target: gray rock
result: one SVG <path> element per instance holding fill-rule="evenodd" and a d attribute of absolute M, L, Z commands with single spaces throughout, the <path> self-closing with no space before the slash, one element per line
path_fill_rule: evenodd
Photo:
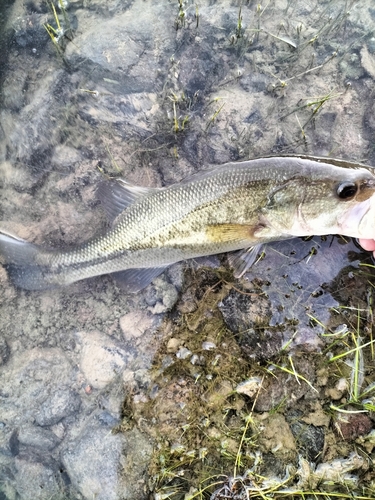
<path fill-rule="evenodd" d="M 235 333 L 238 342 L 244 352 L 248 357 L 260 361 L 271 358 L 274 355 L 279 352 L 282 346 L 282 332 L 265 327 L 269 323 L 270 315 L 270 306 L 269 302 L 265 297 L 246 295 L 232 289 L 229 293 L 218 306 L 229 329 Z"/>
<path fill-rule="evenodd" d="M 121 344 L 107 335 L 97 332 L 78 332 L 77 338 L 82 347 L 81 351 L 80 368 L 88 383 L 95 388 L 102 389 L 112 382 L 125 367 L 129 358 L 129 353 L 127 353 Z"/>
<path fill-rule="evenodd" d="M 3 337 L 0 337 L 0 365 L 2 365 L 6 363 L 9 358 L 10 352 L 9 346 L 8 345 L 6 341 Z"/>
<path fill-rule="evenodd" d="M 41 426 L 47 426 L 56 424 L 65 417 L 74 413 L 77 412 L 80 406 L 80 399 L 78 395 L 72 391 L 65 388 L 66 389 L 59 389 L 48 398 L 41 406 L 40 410 L 36 416 L 36 422 Z"/>
<path fill-rule="evenodd" d="M 296 440 L 299 451 L 304 458 L 310 462 L 315 463 L 320 460 L 321 455 L 323 451 L 325 439 L 325 432 L 323 426 L 316 426 L 302 422 L 296 418 L 287 418 L 288 423 L 289 421 L 290 428 Z"/>
<path fill-rule="evenodd" d="M 172 309 L 178 299 L 178 292 L 175 286 L 165 280 L 165 277 L 158 277 L 153 281 L 153 286 L 149 287 L 145 292 L 146 303 L 150 306 L 149 309 L 153 314 L 161 314 L 166 312 Z"/>
<path fill-rule="evenodd" d="M 114 435 L 108 432 L 108 427 L 89 425 L 80 437 L 71 442 L 62 453 L 63 463 L 75 488 L 88 500 L 94 498 L 98 500 L 140 500 L 146 497 L 144 490 L 146 467 L 152 451 L 150 441 L 136 430 L 128 432 L 125 436 L 118 434 Z"/>
<path fill-rule="evenodd" d="M 154 328 L 159 324 L 158 318 L 152 315 L 147 311 L 137 310 L 139 311 L 132 311 L 120 317 L 119 321 L 120 327 L 124 336 L 124 339 L 128 341 L 139 337 L 143 336 L 148 329 Z"/>
<path fill-rule="evenodd" d="M 58 464 L 53 461 L 42 460 L 33 455 L 21 455 L 15 458 L 14 487 L 22 500 L 49 500 L 52 498 L 66 498 L 64 480 L 63 476 L 59 470 Z"/>
<path fill-rule="evenodd" d="M 4 397 L 1 410 L 1 419 L 6 423 L 21 427 L 27 422 L 36 421 L 45 425 L 58 421 L 70 412 L 69 408 L 72 404 L 76 408 L 76 398 L 69 394 L 69 389 L 62 389 L 70 386 L 73 376 L 73 371 L 69 361 L 60 349 L 36 348 L 28 351 L 15 353 L 4 367 L 0 368 L 0 386 Z"/>
<path fill-rule="evenodd" d="M 45 99 L 46 95 L 54 85 L 58 85 L 62 73 L 57 71 L 45 75 L 45 78 L 41 80 L 34 93 L 30 98 L 31 102 L 20 111 L 20 116 L 16 119 L 13 113 L 7 110 L 2 111 L 1 117 L 2 121 L 2 126 L 8 140 L 12 145 L 12 150 L 18 158 L 23 158 L 37 178 L 51 168 L 50 159 L 53 146 L 56 142 L 58 131 L 53 125 L 53 118 L 51 115 L 51 103 Z M 31 115 L 33 116 L 33 121 L 28 118 Z"/>
<path fill-rule="evenodd" d="M 266 298 L 257 296 L 246 295 L 232 289 L 219 305 L 219 308 L 228 327 L 235 333 L 241 332 L 253 328 L 258 323 L 268 324 L 270 315 L 270 307 L 269 302 Z"/>
<path fill-rule="evenodd" d="M 57 446 L 60 440 L 53 432 L 47 429 L 43 429 L 35 426 L 23 426 L 19 431 L 18 435 L 18 439 L 19 443 L 26 446 L 30 446 L 44 450 L 51 450 Z"/>
<path fill-rule="evenodd" d="M 116 416 L 112 415 L 111 413 L 107 411 L 103 411 L 96 417 L 97 419 L 101 424 L 109 427 L 112 428 L 121 423 L 120 419 Z"/>

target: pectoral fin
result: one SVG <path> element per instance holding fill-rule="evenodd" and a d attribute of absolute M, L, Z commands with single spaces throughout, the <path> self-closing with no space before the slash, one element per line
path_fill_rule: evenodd
<path fill-rule="evenodd" d="M 207 226 L 206 231 L 206 235 L 211 241 L 220 242 L 244 242 L 244 246 L 257 242 L 261 236 L 262 230 L 266 229 L 266 224 L 258 222 L 255 225 L 230 223 L 211 225 Z"/>
<path fill-rule="evenodd" d="M 228 255 L 228 261 L 233 270 L 234 277 L 238 278 L 242 277 L 255 262 L 262 249 L 264 245 L 262 244 L 257 244 L 247 249 L 232 253 Z"/>

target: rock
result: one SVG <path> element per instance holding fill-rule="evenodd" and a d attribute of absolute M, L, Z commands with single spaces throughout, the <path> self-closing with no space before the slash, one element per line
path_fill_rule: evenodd
<path fill-rule="evenodd" d="M 257 394 L 261 386 L 262 379 L 258 377 L 252 377 L 236 385 L 238 386 L 234 389 L 237 393 L 244 394 L 249 397 L 252 398 Z"/>
<path fill-rule="evenodd" d="M 144 491 L 145 483 L 144 477 L 147 467 L 147 461 L 151 458 L 152 446 L 148 439 L 135 430 L 130 431 L 124 435 L 109 433 L 107 427 L 97 426 L 90 424 L 79 438 L 72 441 L 62 452 L 63 463 L 75 488 L 82 494 L 85 499 L 108 500 L 138 500 L 145 497 Z"/>
<path fill-rule="evenodd" d="M 133 338 L 137 338 L 145 334 L 145 331 L 153 327 L 157 324 L 157 319 L 148 312 L 146 311 L 133 311 L 121 317 L 119 321 L 120 327 L 124 336 L 125 340 L 130 340 Z"/>
<path fill-rule="evenodd" d="M 9 347 L 6 341 L 3 337 L 0 337 L 0 365 L 1 365 L 5 364 L 8 360 L 9 359 L 10 351 Z"/>
<path fill-rule="evenodd" d="M 257 397 L 255 406 L 256 410 L 262 412 L 269 411 L 276 406 L 278 406 L 283 400 L 287 407 L 294 405 L 300 399 L 312 390 L 308 383 L 302 380 L 297 382 L 296 378 L 285 372 L 275 368 L 273 372 L 275 376 L 269 376 L 263 381 L 262 388 Z M 308 360 L 303 357 L 299 358 L 295 356 L 293 360 L 296 372 L 301 375 L 312 384 L 314 383 L 314 367 L 310 364 Z"/>
<path fill-rule="evenodd" d="M 262 427 L 265 427 L 259 437 L 259 442 L 265 451 L 269 451 L 276 455 L 280 455 L 292 457 L 296 452 L 296 446 L 295 439 L 284 416 L 280 414 L 273 414 L 262 420 Z"/>
<path fill-rule="evenodd" d="M 78 394 L 66 388 L 62 388 L 57 390 L 43 402 L 37 415 L 35 421 L 41 426 L 55 425 L 66 416 L 73 414 L 78 411 L 81 403 Z"/>
<path fill-rule="evenodd" d="M 52 168 L 50 160 L 53 148 L 53 144 L 57 143 L 58 130 L 54 125 L 54 118 L 51 113 L 51 104 L 50 99 L 45 99 L 46 93 L 51 93 L 51 89 L 59 83 L 59 79 L 63 76 L 61 71 L 46 71 L 44 78 L 39 81 L 39 85 L 35 87 L 34 92 L 29 96 L 30 102 L 20 110 L 17 120 L 12 113 L 6 110 L 2 111 L 2 126 L 9 142 L 12 144 L 12 150 L 15 155 L 10 158 L 12 160 L 16 158 L 23 159 L 30 168 L 34 176 L 39 178 Z M 34 118 L 32 120 L 28 119 L 30 115 Z"/>
<path fill-rule="evenodd" d="M 324 427 L 307 424 L 301 420 L 302 416 L 302 412 L 295 410 L 288 413 L 286 417 L 293 435 L 295 437 L 299 451 L 304 458 L 310 462 L 316 463 L 319 459 L 323 451 L 325 440 L 325 434 Z"/>
<path fill-rule="evenodd" d="M 351 441 L 356 439 L 361 436 L 367 435 L 373 428 L 373 423 L 369 416 L 363 413 L 355 413 L 355 409 L 353 409 L 353 413 L 347 413 L 343 414 L 338 412 L 337 413 L 334 420 L 334 428 L 339 436 L 340 436 L 347 441 Z M 350 411 L 350 407 L 346 410 Z"/>
<path fill-rule="evenodd" d="M 331 399 L 335 401 L 340 400 L 343 396 L 343 395 L 347 393 L 349 389 L 349 384 L 346 378 L 340 378 L 337 382 L 334 387 L 328 388 L 326 389 L 326 393 Z"/>
<path fill-rule="evenodd" d="M 192 351 L 191 351 L 185 347 L 181 346 L 183 347 L 180 347 L 176 354 L 176 357 L 180 359 L 186 359 L 192 355 Z"/>
<path fill-rule="evenodd" d="M 348 458 L 342 459 L 336 459 L 330 462 L 319 464 L 311 478 L 315 483 L 313 487 L 323 481 L 331 482 L 341 484 L 346 484 L 355 487 L 359 479 L 358 473 L 355 475 L 350 475 L 347 473 L 354 471 L 366 471 L 368 468 L 368 463 L 366 459 L 355 452 L 352 452 Z M 311 488 L 311 481 L 310 486 Z"/>
<path fill-rule="evenodd" d="M 18 433 L 18 440 L 21 445 L 29 446 L 46 450 L 51 450 L 57 446 L 60 441 L 60 439 L 50 430 L 28 425 L 28 426 L 22 426 Z"/>
<path fill-rule="evenodd" d="M 363 46 L 360 52 L 361 58 L 361 62 L 362 66 L 369 75 L 374 79 L 375 77 L 375 60 L 374 56 L 370 54 L 365 44 Z"/>
<path fill-rule="evenodd" d="M 254 294 L 254 296 L 240 293 L 233 288 L 228 295 L 219 304 L 219 308 L 229 329 L 235 333 L 243 332 L 249 329 L 253 329 L 258 324 L 268 324 L 270 317 L 270 307 L 269 302 L 265 297 Z"/>
<path fill-rule="evenodd" d="M 79 151 L 73 148 L 68 147 L 63 145 L 57 145 L 54 149 L 54 153 L 51 161 L 59 167 L 63 166 L 67 167 L 76 164 L 81 161 L 82 161 L 82 157 Z"/>
<path fill-rule="evenodd" d="M 153 314 L 161 314 L 166 312 L 172 309 L 178 299 L 178 292 L 174 285 L 167 282 L 163 277 L 159 277 L 154 280 L 153 286 L 146 288 L 145 295 L 146 301 L 149 306 L 149 311 Z"/>
<path fill-rule="evenodd" d="M 65 491 L 64 476 L 60 471 L 61 468 L 58 464 L 51 460 L 37 458 L 36 456 L 21 455 L 15 458 L 15 470 L 14 481 L 17 492 L 22 500 L 49 500 L 59 495 L 64 498 Z"/>
<path fill-rule="evenodd" d="M 125 367 L 128 359 L 129 355 L 118 342 L 106 335 L 98 332 L 79 332 L 77 337 L 82 346 L 80 361 L 80 367 L 88 383 L 95 388 L 102 389 L 112 382 Z"/>
<path fill-rule="evenodd" d="M 45 425 L 49 425 L 49 422 L 60 420 L 70 412 L 69 397 L 64 401 L 68 404 L 61 404 L 61 398 L 66 390 L 69 394 L 69 387 L 73 376 L 73 368 L 61 349 L 53 348 L 36 348 L 28 351 L 15 353 L 4 367 L 0 367 L 0 383 L 2 394 L 8 396 L 3 399 L 1 408 L 2 420 L 13 425 L 40 420 Z M 58 409 L 53 409 L 54 402 L 58 403 Z"/>
<path fill-rule="evenodd" d="M 174 337 L 170 338 L 167 344 L 167 352 L 170 353 L 176 353 L 178 350 L 181 344 L 181 340 L 177 338 L 172 338 Z"/>

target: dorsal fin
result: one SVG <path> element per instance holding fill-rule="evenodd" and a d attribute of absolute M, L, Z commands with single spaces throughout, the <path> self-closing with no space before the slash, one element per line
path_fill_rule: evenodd
<path fill-rule="evenodd" d="M 353 169 L 364 168 L 373 170 L 374 168 L 373 166 L 367 165 L 360 162 L 355 162 L 347 160 L 328 157 L 321 157 L 309 155 L 297 154 L 286 154 L 284 155 L 282 154 L 278 157 L 284 157 L 297 158 L 315 161 L 319 163 L 324 163 L 333 165 L 345 168 L 349 168 Z M 273 158 L 272 156 L 264 158 Z"/>
<path fill-rule="evenodd" d="M 119 214 L 123 212 L 126 208 L 141 198 L 149 194 L 156 192 L 162 188 L 153 188 L 139 187 L 128 183 L 120 178 L 115 180 L 105 181 L 100 184 L 97 191 L 97 195 L 104 208 L 107 216 L 110 221 L 113 222 Z"/>

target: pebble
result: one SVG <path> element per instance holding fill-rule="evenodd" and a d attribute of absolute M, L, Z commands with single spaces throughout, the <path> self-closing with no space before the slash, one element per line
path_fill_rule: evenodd
<path fill-rule="evenodd" d="M 180 347 L 180 348 L 176 354 L 176 357 L 180 359 L 186 359 L 192 355 L 192 351 L 191 351 L 185 347 Z"/>
<path fill-rule="evenodd" d="M 238 386 L 234 389 L 238 393 L 245 394 L 251 398 L 255 396 L 255 395 L 258 391 L 260 387 L 262 379 L 258 377 L 252 377 L 236 385 Z"/>
<path fill-rule="evenodd" d="M 167 344 L 167 352 L 169 353 L 173 353 L 177 352 L 178 348 L 180 347 L 181 341 L 177 338 L 170 338 Z"/>
<path fill-rule="evenodd" d="M 373 427 L 372 421 L 368 415 L 364 413 L 357 413 L 354 408 L 352 413 L 347 413 L 343 414 L 337 413 L 334 420 L 334 428 L 339 436 L 341 436 L 344 440 L 351 441 L 356 439 L 359 437 L 367 435 L 371 431 Z"/>

